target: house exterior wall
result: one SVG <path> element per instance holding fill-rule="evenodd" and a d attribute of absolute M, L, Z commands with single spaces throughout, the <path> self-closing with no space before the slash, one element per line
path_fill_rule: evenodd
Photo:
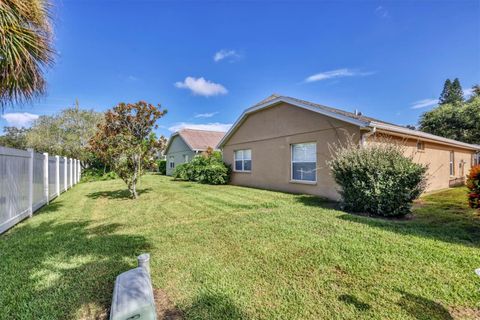
<path fill-rule="evenodd" d="M 450 185 L 450 181 L 461 178 L 465 178 L 468 174 L 473 164 L 475 151 L 432 142 L 415 139 L 408 139 L 394 136 L 385 133 L 381 133 L 378 135 L 373 135 L 368 138 L 369 143 L 385 140 L 381 138 L 377 139 L 381 134 L 382 138 L 386 136 L 390 139 L 404 146 L 406 156 L 411 156 L 415 162 L 429 166 L 428 173 L 428 182 L 427 191 L 433 191 L 448 188 Z M 454 151 L 454 174 L 450 176 L 450 152 Z M 423 141 L 424 145 L 424 150 L 417 150 L 417 141 Z M 459 166 L 462 162 L 463 169 Z"/>
<path fill-rule="evenodd" d="M 329 145 L 346 139 L 346 133 L 353 136 L 355 141 L 359 143 L 361 134 L 359 127 L 308 110 L 282 103 L 250 114 L 232 135 L 223 147 L 223 160 L 234 168 L 234 150 L 251 149 L 251 162 L 252 168 L 250 172 L 232 172 L 231 184 L 296 193 L 303 193 L 317 195 L 335 200 L 339 200 L 338 188 L 331 175 L 326 163 L 331 157 Z M 448 188 L 453 180 L 464 177 L 468 174 L 473 162 L 474 151 L 458 147 L 422 140 L 424 144 L 424 150 L 417 150 L 417 139 L 407 139 L 383 132 L 380 134 L 385 135 L 405 146 L 405 154 L 412 157 L 415 162 L 429 165 L 427 191 L 431 191 Z M 291 144 L 316 142 L 317 170 L 317 182 L 312 184 L 300 183 L 291 181 Z M 454 151 L 454 174 L 450 176 L 450 151 Z M 374 134 L 367 139 L 367 143 L 379 142 Z M 462 162 L 463 168 L 458 165 Z"/>
<path fill-rule="evenodd" d="M 346 140 L 346 133 L 353 136 L 358 141 L 360 134 L 359 127 L 303 109 L 283 103 L 278 105 L 259 111 L 248 116 L 243 123 L 224 145 L 223 150 L 224 161 L 234 167 L 234 150 L 251 149 L 252 168 L 250 172 L 232 172 L 231 184 L 296 193 L 312 194 L 337 200 L 339 197 L 335 183 L 326 164 L 330 157 L 329 144 Z M 291 182 L 291 145 L 298 143 L 307 143 L 316 141 L 317 171 L 317 182 L 313 184 Z"/>
<path fill-rule="evenodd" d="M 166 174 L 171 176 L 174 170 L 175 169 L 170 167 L 170 162 L 172 156 L 173 158 L 175 167 L 180 164 L 185 163 L 185 156 L 188 156 L 188 162 L 195 156 L 195 152 L 190 149 L 190 148 L 178 134 L 172 138 L 172 141 L 168 149 L 166 156 L 166 162 L 167 160 L 166 169 Z"/>

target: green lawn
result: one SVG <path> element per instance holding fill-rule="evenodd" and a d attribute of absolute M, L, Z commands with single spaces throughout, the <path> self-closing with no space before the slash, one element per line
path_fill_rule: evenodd
<path fill-rule="evenodd" d="M 480 317 L 480 279 L 473 270 L 480 267 L 480 216 L 465 206 L 465 188 L 455 189 L 423 197 L 415 209 L 415 218 L 407 221 L 390 221 L 352 215 L 332 209 L 332 205 L 314 197 L 281 193 L 231 186 L 210 186 L 184 182 L 175 182 L 163 176 L 145 176 L 142 181 L 140 200 L 128 200 L 124 184 L 119 180 L 79 184 L 29 219 L 0 236 L 0 308 L 3 319 L 93 319 L 105 317 L 108 313 L 114 280 L 117 274 L 135 266 L 137 254 L 150 251 L 153 285 L 172 302 L 166 306 L 175 306 L 189 319 L 443 319 Z"/>

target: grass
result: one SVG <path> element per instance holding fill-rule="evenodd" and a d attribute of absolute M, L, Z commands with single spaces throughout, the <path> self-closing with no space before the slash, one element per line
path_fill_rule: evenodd
<path fill-rule="evenodd" d="M 231 186 L 210 186 L 184 182 L 174 182 L 163 176 L 145 176 L 140 187 L 141 193 L 139 200 L 130 200 L 122 182 L 118 180 L 84 183 L 67 192 L 33 217 L 0 236 L 0 309 L 4 318 L 27 319 L 95 319 L 107 316 L 114 280 L 117 274 L 135 266 L 136 256 L 143 252 L 151 252 L 152 283 L 189 319 L 432 319 L 475 318 L 480 316 L 480 279 L 472 272 L 480 266 L 480 216 L 465 206 L 465 188 L 454 189 L 426 196 L 416 205 L 414 219 L 401 221 L 384 220 L 352 215 L 333 209 L 331 204 L 318 198 Z"/>

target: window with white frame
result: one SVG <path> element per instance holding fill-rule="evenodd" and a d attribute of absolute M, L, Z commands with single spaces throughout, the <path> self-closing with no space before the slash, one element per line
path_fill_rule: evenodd
<path fill-rule="evenodd" d="M 454 176 L 455 172 L 455 166 L 454 151 L 450 151 L 450 176 Z"/>
<path fill-rule="evenodd" d="M 299 181 L 316 182 L 317 157 L 316 156 L 316 143 L 303 143 L 299 144 L 291 144 L 291 180 L 295 181 Z"/>
<path fill-rule="evenodd" d="M 172 169 L 175 167 L 174 156 L 170 156 L 169 159 L 169 167 Z"/>
<path fill-rule="evenodd" d="M 251 158 L 251 149 L 246 149 L 242 150 L 236 150 L 234 153 L 234 159 L 235 165 L 234 167 L 235 171 L 242 172 L 250 172 L 252 167 Z"/>
<path fill-rule="evenodd" d="M 417 141 L 417 150 L 419 151 L 423 151 L 425 148 L 424 142 L 422 141 Z"/>
<path fill-rule="evenodd" d="M 185 163 L 187 163 L 189 160 L 189 156 L 185 154 L 184 156 L 183 154 L 184 162 Z"/>

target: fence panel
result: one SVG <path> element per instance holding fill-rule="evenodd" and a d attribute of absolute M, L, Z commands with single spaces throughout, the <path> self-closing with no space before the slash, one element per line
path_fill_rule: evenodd
<path fill-rule="evenodd" d="M 59 180 L 60 186 L 60 193 L 61 193 L 66 190 L 65 177 L 65 161 L 63 157 L 60 157 L 59 162 L 59 176 L 60 182 Z"/>
<path fill-rule="evenodd" d="M 53 157 L 49 156 L 48 159 L 48 194 L 49 200 L 51 200 L 57 196 L 56 185 L 56 157 Z"/>
<path fill-rule="evenodd" d="M 33 201 L 32 208 L 34 212 L 36 210 L 47 203 L 47 199 L 45 195 L 45 190 L 44 181 L 45 177 L 44 166 L 44 154 L 34 153 L 33 168 Z"/>
<path fill-rule="evenodd" d="M 29 169 L 30 153 L 26 151 L 0 147 L 0 233 L 1 233 L 20 221 L 29 216 L 30 209 L 29 200 Z"/>

